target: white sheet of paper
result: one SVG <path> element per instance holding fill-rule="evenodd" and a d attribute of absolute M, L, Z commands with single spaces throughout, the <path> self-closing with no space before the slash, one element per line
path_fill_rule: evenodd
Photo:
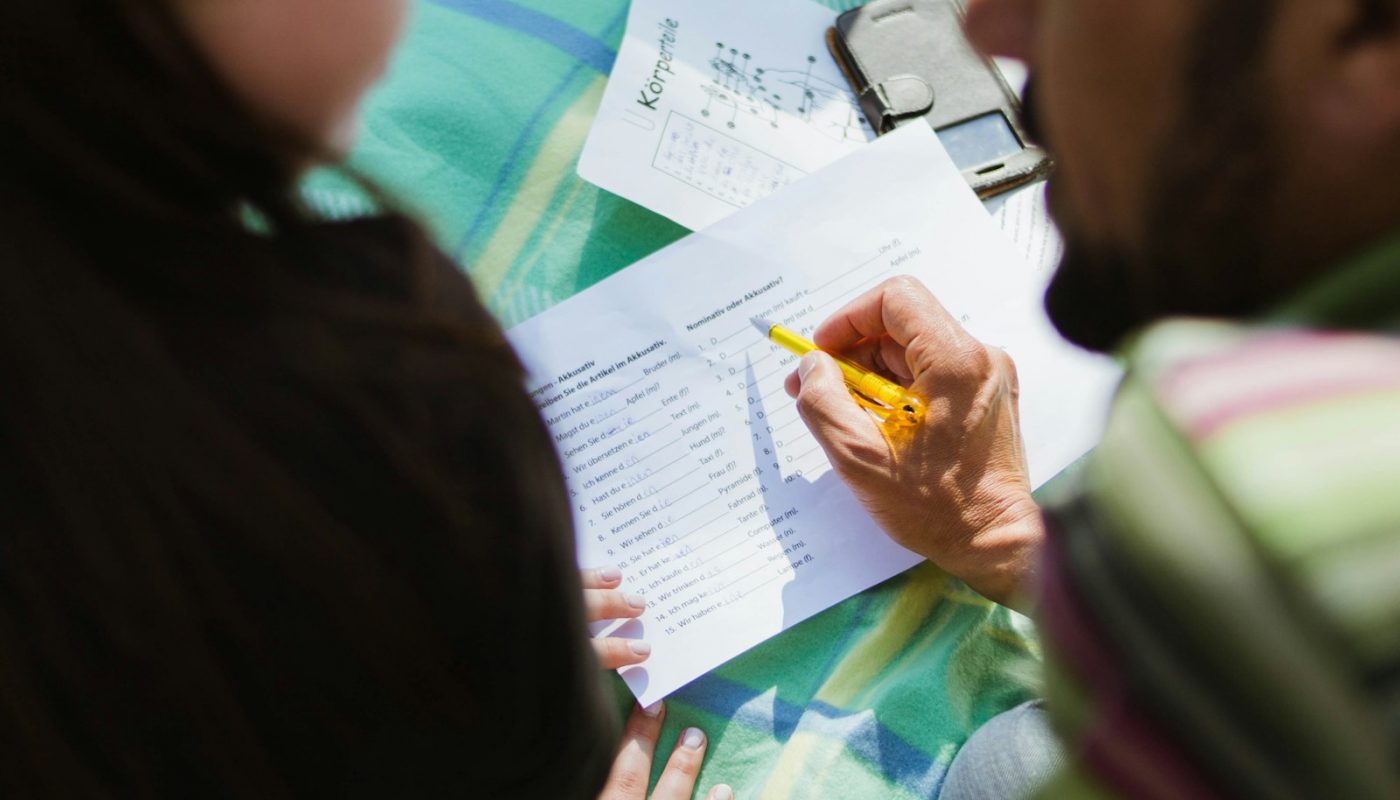
<path fill-rule="evenodd" d="M 904 127 L 787 190 L 647 258 L 512 330 L 508 335 L 529 368 L 532 394 L 545 415 L 564 462 L 576 517 L 580 565 L 621 567 L 626 589 L 648 598 L 646 616 L 617 628 L 616 635 L 649 640 L 654 648 L 648 663 L 621 673 L 642 704 L 649 704 L 786 628 L 917 563 L 919 558 L 888 540 L 838 478 L 782 388 L 796 360 L 773 347 L 749 322 L 757 315 L 807 333 L 847 301 L 886 278 L 905 273 L 919 277 L 975 335 L 1009 350 L 1020 363 L 1023 427 L 1033 480 L 1042 483 L 1096 443 L 1117 373 L 1115 365 L 1066 346 L 1049 328 L 1039 304 L 1039 281 L 974 197 L 931 130 L 918 124 Z"/>
<path fill-rule="evenodd" d="M 825 44 L 826 31 L 834 22 L 835 12 L 809 0 L 633 0 L 622 45 L 578 166 L 581 178 L 666 216 L 695 231 L 831 163 L 874 137 Z"/>
<path fill-rule="evenodd" d="M 1020 251 L 1023 258 L 1042 278 L 1042 284 L 1048 284 L 1064 253 L 1064 242 L 1050 217 L 1045 183 L 1040 183 L 1018 191 L 1007 199 L 994 215 L 995 220 Z"/>

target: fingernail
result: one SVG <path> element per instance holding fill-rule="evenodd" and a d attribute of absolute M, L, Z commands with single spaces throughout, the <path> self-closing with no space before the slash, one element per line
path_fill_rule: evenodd
<path fill-rule="evenodd" d="M 613 582 L 621 580 L 621 571 L 615 567 L 600 568 L 597 573 L 599 578 L 606 582 Z"/>
<path fill-rule="evenodd" d="M 816 353 L 808 353 L 801 358 L 798 367 L 799 381 L 805 381 L 809 373 L 817 366 L 819 359 Z"/>
<path fill-rule="evenodd" d="M 632 653 L 639 656 L 646 656 L 650 654 L 652 650 L 652 645 L 646 641 L 629 641 L 628 646 Z"/>
<path fill-rule="evenodd" d="M 705 739 L 703 732 L 696 728 L 689 728 L 684 733 L 682 739 L 682 745 L 686 748 L 692 750 L 697 750 L 704 745 Z"/>
<path fill-rule="evenodd" d="M 626 594 L 625 597 L 626 602 L 630 607 L 638 609 L 644 609 L 646 606 L 646 601 L 644 597 L 634 594 Z"/>
<path fill-rule="evenodd" d="M 655 718 L 659 716 L 663 709 L 663 701 L 657 701 L 651 705 L 642 708 L 643 714 L 651 718 Z"/>
<path fill-rule="evenodd" d="M 712 788 L 711 795 L 712 800 L 733 800 L 734 796 L 732 790 L 729 786 L 721 784 Z"/>

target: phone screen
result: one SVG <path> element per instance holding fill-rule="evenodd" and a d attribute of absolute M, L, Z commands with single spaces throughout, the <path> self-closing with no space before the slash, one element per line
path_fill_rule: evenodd
<path fill-rule="evenodd" d="M 1007 158 L 1020 152 L 1024 147 L 1007 119 L 1000 111 L 994 111 L 942 129 L 936 132 L 960 171 L 991 164 L 997 160 Z"/>

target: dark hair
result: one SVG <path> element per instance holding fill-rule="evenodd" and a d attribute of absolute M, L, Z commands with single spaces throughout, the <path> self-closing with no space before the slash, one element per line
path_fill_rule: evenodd
<path fill-rule="evenodd" d="M 1400 24 L 1400 3 L 1395 0 L 1359 0 L 1360 6 L 1358 18 L 1350 34 L 1353 39 L 1364 39 L 1374 36 L 1393 33 Z"/>
<path fill-rule="evenodd" d="M 0 796 L 156 795 L 458 794 L 475 797 L 584 797 L 597 792 L 611 758 L 613 723 L 586 640 L 561 468 L 502 333 L 455 269 L 400 215 L 333 225 L 317 219 L 296 201 L 295 174 L 315 148 L 250 113 L 220 81 L 162 0 L 5 0 L 0 12 L 0 210 L 0 599 Z"/>

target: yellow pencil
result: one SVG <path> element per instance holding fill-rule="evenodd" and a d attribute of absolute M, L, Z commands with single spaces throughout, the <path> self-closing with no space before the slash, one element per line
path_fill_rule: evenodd
<path fill-rule="evenodd" d="M 829 353 L 840 367 L 846 384 L 858 402 L 882 416 L 885 422 L 898 425 L 916 425 L 923 421 L 924 406 L 921 400 L 899 385 L 836 355 Z M 800 357 L 819 348 L 812 342 L 785 327 L 754 317 L 751 322 L 769 340 Z"/>

